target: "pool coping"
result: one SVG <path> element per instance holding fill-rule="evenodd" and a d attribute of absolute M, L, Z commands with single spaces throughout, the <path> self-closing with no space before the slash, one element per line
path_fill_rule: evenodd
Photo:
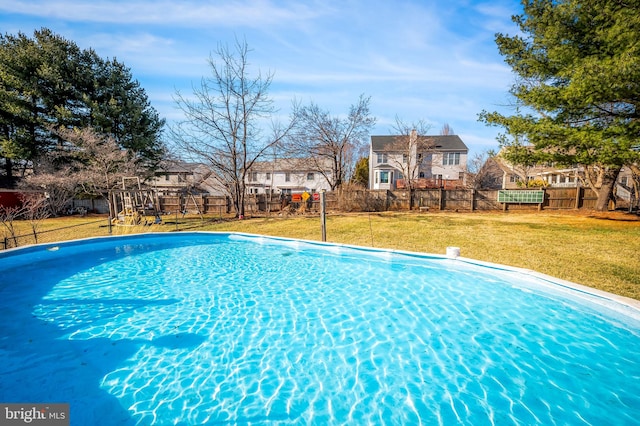
<path fill-rule="evenodd" d="M 269 239 L 274 241 L 299 242 L 312 245 L 326 247 L 342 247 L 358 251 L 396 254 L 420 258 L 427 258 L 462 263 L 507 272 L 519 273 L 539 280 L 575 296 L 583 295 L 593 301 L 600 300 L 611 309 L 611 302 L 627 308 L 623 310 L 624 314 L 632 316 L 640 321 L 640 300 L 634 299 L 565 280 L 533 270 L 458 256 L 459 250 L 452 251 L 453 255 L 447 249 L 447 254 L 439 254 L 373 247 L 293 238 L 231 231 L 181 231 L 179 232 L 153 232 L 134 234 L 91 237 L 69 240 L 35 244 L 7 249 L 0 252 L 0 259 L 11 256 L 20 252 L 36 251 L 41 249 L 48 250 L 56 250 L 61 245 L 74 245 L 88 242 L 115 239 L 143 238 L 147 236 L 175 236 L 189 234 L 199 234 L 232 235 L 253 238 Z"/>

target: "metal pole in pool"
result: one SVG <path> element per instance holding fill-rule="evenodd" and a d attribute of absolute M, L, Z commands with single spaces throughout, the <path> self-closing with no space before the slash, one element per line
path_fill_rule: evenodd
<path fill-rule="evenodd" d="M 320 193 L 320 197 L 321 217 L 321 221 L 322 241 L 326 243 L 326 198 L 325 196 L 326 192 L 323 188 Z"/>

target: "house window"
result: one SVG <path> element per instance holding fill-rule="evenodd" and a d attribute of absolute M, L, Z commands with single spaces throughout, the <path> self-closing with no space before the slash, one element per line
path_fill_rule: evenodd
<path fill-rule="evenodd" d="M 403 158 L 402 160 L 403 164 L 406 164 L 408 161 L 408 156 L 407 154 L 403 154 Z"/>
<path fill-rule="evenodd" d="M 249 175 L 249 181 L 254 182 L 258 180 L 258 173 L 256 172 L 250 172 Z"/>
<path fill-rule="evenodd" d="M 266 179 L 269 180 L 271 179 L 271 174 L 272 173 L 268 172 L 266 174 Z"/>
<path fill-rule="evenodd" d="M 628 177 L 626 176 L 624 176 L 620 178 L 620 184 L 624 186 L 628 186 Z"/>
<path fill-rule="evenodd" d="M 290 182 L 291 177 L 289 172 L 286 172 L 285 175 L 285 182 Z"/>
<path fill-rule="evenodd" d="M 169 181 L 170 179 L 170 178 L 169 174 L 166 174 L 165 177 L 165 181 Z"/>
<path fill-rule="evenodd" d="M 375 184 L 392 184 L 394 179 L 393 171 L 387 171 L 381 170 L 375 172 L 374 175 Z"/>
<path fill-rule="evenodd" d="M 443 165 L 459 165 L 460 163 L 460 153 L 456 153 L 448 152 L 443 154 Z"/>
<path fill-rule="evenodd" d="M 387 154 L 382 153 L 378 153 L 377 156 L 377 162 L 378 164 L 383 163 L 387 163 Z"/>
<path fill-rule="evenodd" d="M 309 181 L 313 181 L 315 177 L 314 178 L 314 173 L 310 172 L 311 173 L 307 173 L 307 180 Z"/>

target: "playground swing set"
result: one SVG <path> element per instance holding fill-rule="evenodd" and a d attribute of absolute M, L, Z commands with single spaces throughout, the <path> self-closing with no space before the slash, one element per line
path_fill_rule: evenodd
<path fill-rule="evenodd" d="M 118 212 L 111 220 L 111 224 L 117 226 L 127 226 L 144 225 L 161 224 L 162 220 L 159 208 L 159 201 L 155 191 L 141 188 L 139 177 L 129 178 L 123 177 L 122 182 L 122 189 L 111 191 L 110 200 L 114 212 Z M 134 180 L 133 188 L 127 188 L 127 181 Z"/>

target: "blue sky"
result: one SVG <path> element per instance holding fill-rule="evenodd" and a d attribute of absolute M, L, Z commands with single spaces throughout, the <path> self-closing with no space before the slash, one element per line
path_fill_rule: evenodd
<path fill-rule="evenodd" d="M 153 106 L 169 121 L 181 118 L 173 100 L 177 89 L 189 96 L 192 86 L 211 73 L 207 59 L 219 45 L 232 45 L 236 38 L 245 39 L 252 50 L 249 59 L 254 71 L 274 72 L 270 94 L 283 115 L 288 114 L 294 98 L 306 104 L 312 101 L 333 114 L 345 114 L 361 93 L 371 97 L 371 111 L 378 121 L 371 134 L 390 135 L 396 115 L 406 122 L 423 120 L 431 125 L 431 134 L 438 134 L 445 123 L 449 124 L 473 152 L 499 148 L 496 139 L 499 129 L 490 128 L 476 120 L 482 110 L 504 110 L 513 76 L 495 47 L 494 36 L 497 32 L 515 34 L 517 30 L 510 17 L 521 12 L 520 0 L 387 0 L 323 0 L 311 1 L 283 0 L 210 1 L 184 0 L 104 0 L 82 1 L 60 0 L 0 0 L 0 32 L 14 34 L 20 31 L 31 37 L 34 30 L 45 27 L 85 48 L 93 47 L 102 58 L 116 58 L 127 65 L 146 91 Z"/>

